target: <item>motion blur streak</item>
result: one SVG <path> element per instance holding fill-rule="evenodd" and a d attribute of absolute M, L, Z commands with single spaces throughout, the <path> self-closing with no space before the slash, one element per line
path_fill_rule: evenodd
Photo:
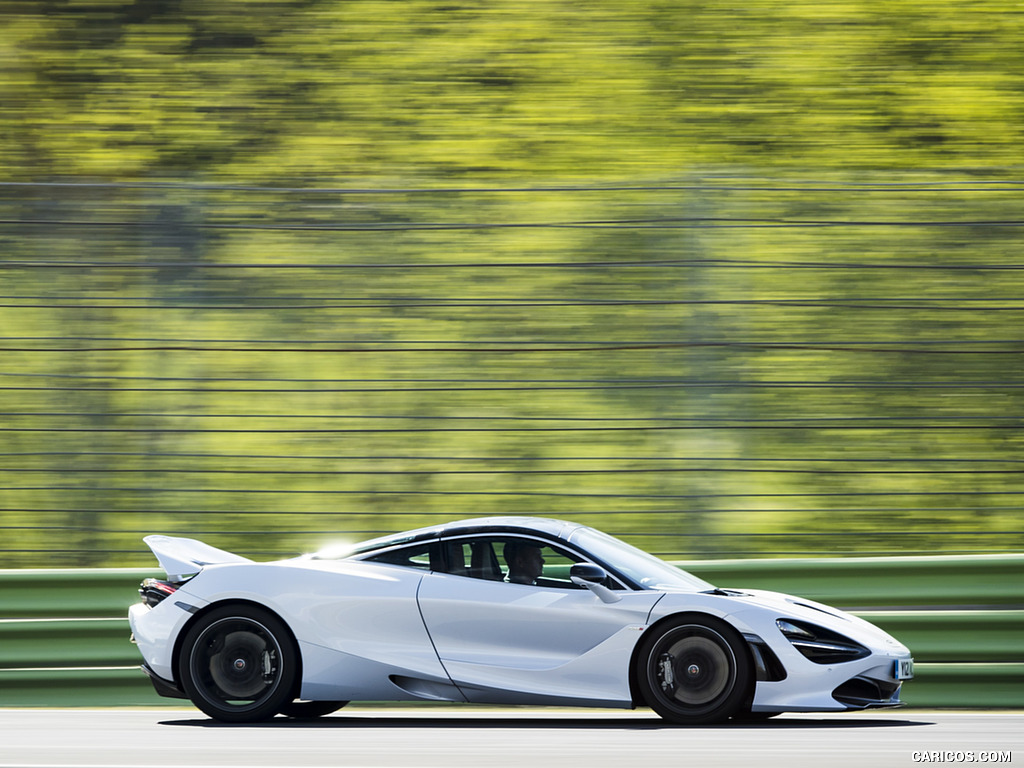
<path fill-rule="evenodd" d="M 782 229 L 756 235 L 740 225 L 694 235 L 669 226 L 638 234 L 616 224 L 597 229 L 516 228 L 480 235 L 471 230 L 424 234 L 416 220 L 473 222 L 482 207 L 503 220 L 528 219 L 521 194 L 483 190 L 429 194 L 190 187 L 168 232 L 166 204 L 132 205 L 135 187 L 3 187 L 11 248 L 3 266 L 3 450 L 0 479 L 7 558 L 19 563 L 133 562 L 139 536 L 157 527 L 271 555 L 307 549 L 336 534 L 357 537 L 465 513 L 526 513 L 602 519 L 602 525 L 669 556 L 1003 551 L 1020 547 L 1021 462 L 1014 458 L 1024 380 L 1017 369 L 1022 288 L 1017 229 L 933 226 L 881 238 L 873 228 L 849 225 L 823 241 L 815 230 Z M 670 220 L 689 208 L 715 209 L 718 222 L 749 214 L 783 220 L 820 197 L 813 184 L 796 193 L 702 182 L 695 190 L 530 190 L 526 200 L 583 206 L 608 221 L 645 217 Z M 864 217 L 866 208 L 948 222 L 1017 206 L 1018 192 L 962 180 L 956 193 L 929 187 L 862 190 L 851 183 L 831 191 L 832 218 Z M 403 224 L 404 231 L 339 232 L 310 226 L 350 218 Z M 278 229 L 205 230 L 204 221 L 233 217 L 283 225 Z M 38 205 L 51 208 L 46 226 L 30 222 Z M 87 225 L 112 214 L 122 223 L 101 230 Z M 161 187 L 145 194 L 166 199 L 180 190 Z"/>
<path fill-rule="evenodd" d="M 1024 267 L 1019 80 L 1024 15 L 1011 3 L 866 2 L 586 2 L 388 3 L 377 0 L 8 0 L 0 9 L 0 552 L 5 567 L 147 564 L 140 536 L 160 529 L 257 557 L 285 554 L 449 518 L 520 512 L 589 521 L 665 557 L 1018 552 L 1024 543 L 1021 447 Z"/>

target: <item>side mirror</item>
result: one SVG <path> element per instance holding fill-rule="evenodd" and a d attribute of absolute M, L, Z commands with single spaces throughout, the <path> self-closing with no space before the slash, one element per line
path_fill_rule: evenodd
<path fill-rule="evenodd" d="M 578 586 L 587 588 L 604 602 L 609 603 L 617 602 L 622 598 L 604 585 L 608 575 L 602 567 L 589 563 L 578 563 L 571 566 L 570 573 L 570 580 Z"/>
<path fill-rule="evenodd" d="M 586 587 L 598 583 L 603 583 L 607 577 L 606 571 L 601 567 L 597 565 L 589 563 L 578 563 L 571 566 L 570 573 L 570 578 L 573 583 L 577 585 Z"/>

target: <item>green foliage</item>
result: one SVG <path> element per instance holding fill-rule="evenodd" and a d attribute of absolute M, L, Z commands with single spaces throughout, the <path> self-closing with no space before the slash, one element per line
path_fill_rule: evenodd
<path fill-rule="evenodd" d="M 383 2 L 379 0 L 135 0 L 5 3 L 0 90 L 0 159 L 11 176 L 35 179 L 50 176 L 124 178 L 201 173 L 206 177 L 274 182 L 299 179 L 586 176 L 621 179 L 723 164 L 754 167 L 845 168 L 994 167 L 1017 164 L 1021 137 L 1022 16 L 1013 4 L 992 0 L 962 4 L 902 1 L 747 3 L 626 1 L 578 3 L 494 0 L 484 3 Z"/>
<path fill-rule="evenodd" d="M 258 555 L 302 551 L 342 531 L 356 537 L 454 517 L 519 512 L 584 519 L 670 556 L 1020 549 L 1021 356 L 1020 187 L 1009 183 L 1021 146 L 1022 15 L 1010 3 L 838 2 L 386 2 L 372 0 L 51 0 L 5 3 L 0 14 L 0 220 L 0 393 L 0 526 L 7 565 L 148 563 L 138 538 L 159 529 Z"/>

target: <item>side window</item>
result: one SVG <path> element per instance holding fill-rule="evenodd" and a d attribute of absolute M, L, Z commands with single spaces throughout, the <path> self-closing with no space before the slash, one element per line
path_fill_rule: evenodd
<path fill-rule="evenodd" d="M 459 539 L 452 541 L 444 541 L 439 544 L 445 559 L 446 571 L 451 574 L 487 580 L 502 581 L 504 577 L 495 552 L 492 540 L 488 538 L 478 538 L 474 539 Z"/>
<path fill-rule="evenodd" d="M 367 558 L 368 562 L 376 562 L 407 567 L 423 570 L 434 570 L 432 563 L 437 563 L 436 551 L 439 546 L 435 543 L 422 543 L 413 546 L 392 550 Z"/>
<path fill-rule="evenodd" d="M 443 570 L 449 574 L 465 576 L 469 575 L 472 560 L 470 547 L 468 543 L 459 541 L 444 541 L 438 545 L 443 554 L 444 560 L 442 567 L 433 570 Z"/>
<path fill-rule="evenodd" d="M 571 566 L 583 559 L 568 551 L 539 540 L 522 537 L 492 536 L 420 543 L 413 545 L 394 549 L 366 558 L 370 562 L 376 562 L 427 571 L 431 571 L 485 580 L 523 584 L 541 587 L 569 589 L 584 589 L 572 583 L 569 576 Z M 610 580 L 609 587 L 619 590 L 620 586 Z"/>
<path fill-rule="evenodd" d="M 505 580 L 511 583 L 528 584 L 543 587 L 550 587 L 568 589 L 583 589 L 570 581 L 569 573 L 572 565 L 581 561 L 581 558 L 562 549 L 531 539 L 512 539 L 502 541 L 501 554 L 506 567 Z"/>
<path fill-rule="evenodd" d="M 579 589 L 569 578 L 569 570 L 574 563 L 579 562 L 581 558 L 566 551 L 534 539 L 514 537 L 478 537 L 441 542 L 440 546 L 444 553 L 446 565 L 445 569 L 448 573 L 480 579 L 558 588 Z"/>

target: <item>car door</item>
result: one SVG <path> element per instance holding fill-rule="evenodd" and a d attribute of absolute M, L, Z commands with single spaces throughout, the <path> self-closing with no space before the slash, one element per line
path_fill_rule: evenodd
<path fill-rule="evenodd" d="M 619 601 L 607 604 L 588 589 L 576 587 L 568 579 L 568 566 L 582 559 L 579 554 L 539 541 L 531 542 L 544 550 L 544 571 L 532 584 L 508 583 L 505 568 L 496 571 L 498 554 L 512 537 L 478 537 L 462 541 L 467 556 L 451 567 L 452 573 L 432 572 L 424 575 L 417 597 L 427 630 L 445 670 L 469 701 L 485 703 L 590 703 L 608 706 L 629 706 L 631 699 L 628 681 L 630 656 L 661 593 L 618 590 Z"/>

